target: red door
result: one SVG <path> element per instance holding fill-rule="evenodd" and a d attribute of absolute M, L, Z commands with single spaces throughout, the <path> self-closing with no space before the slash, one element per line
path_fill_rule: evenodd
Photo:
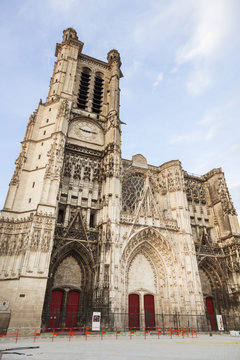
<path fill-rule="evenodd" d="M 55 328 L 59 327 L 60 321 L 61 310 L 63 297 L 63 291 L 59 290 L 55 290 L 53 291 L 52 291 L 50 308 L 49 313 L 48 327 L 51 328 Z"/>
<path fill-rule="evenodd" d="M 129 328 L 135 330 L 139 330 L 140 328 L 140 319 L 139 308 L 140 310 L 139 303 L 139 295 L 135 294 L 130 294 L 129 297 Z"/>
<path fill-rule="evenodd" d="M 77 317 L 79 305 L 79 292 L 75 291 L 71 291 L 68 295 L 67 311 L 66 316 L 66 327 L 68 328 L 72 328 L 77 326 Z"/>
<path fill-rule="evenodd" d="M 147 295 L 144 295 L 144 303 L 145 321 L 145 328 L 149 330 L 151 329 L 155 329 L 155 317 L 154 300 L 154 296 L 149 294 L 145 294 Z"/>
<path fill-rule="evenodd" d="M 206 306 L 209 317 L 210 322 L 211 326 L 212 331 L 213 330 L 216 330 L 215 318 L 214 313 L 214 309 L 213 302 L 212 298 L 208 297 L 206 299 Z"/>

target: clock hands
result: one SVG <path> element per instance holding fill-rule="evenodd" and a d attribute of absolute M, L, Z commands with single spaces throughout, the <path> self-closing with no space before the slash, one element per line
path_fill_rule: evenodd
<path fill-rule="evenodd" d="M 84 132 L 92 134 L 98 134 L 96 132 L 90 131 L 82 128 L 78 128 Z"/>

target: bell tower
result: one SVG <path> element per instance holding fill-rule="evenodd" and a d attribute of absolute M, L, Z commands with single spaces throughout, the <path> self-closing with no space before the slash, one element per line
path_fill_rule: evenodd
<path fill-rule="evenodd" d="M 66 325 L 69 298 L 76 298 L 78 309 L 99 309 L 111 307 L 111 269 L 114 265 L 112 249 L 119 236 L 120 207 L 121 137 L 121 123 L 119 117 L 119 80 L 122 76 L 120 55 L 117 50 L 112 50 L 108 53 L 107 62 L 93 58 L 82 53 L 83 45 L 73 28 L 64 29 L 62 42 L 56 45 L 56 59 L 46 102 L 40 101 L 38 107 L 30 117 L 20 152 L 0 219 L 0 245 L 1 249 L 0 272 L 0 300 L 8 302 L 5 313 L 10 322 L 9 327 L 40 327 L 42 322 L 49 324 L 54 307 L 57 291 L 61 292 L 59 299 L 63 315 L 53 326 Z"/>

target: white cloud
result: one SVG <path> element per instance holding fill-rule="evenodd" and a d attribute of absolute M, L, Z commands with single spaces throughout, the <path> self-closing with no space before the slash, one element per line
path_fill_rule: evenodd
<path fill-rule="evenodd" d="M 173 145 L 179 143 L 195 143 L 201 141 L 208 141 L 212 140 L 216 136 L 218 132 L 218 128 L 219 128 L 217 124 L 213 125 L 208 128 L 202 128 L 204 127 L 199 128 L 195 131 L 191 131 L 184 134 L 176 135 L 173 136 L 170 140 L 170 144 Z"/>
<path fill-rule="evenodd" d="M 174 68 L 169 72 L 172 74 L 177 73 L 179 69 L 179 68 L 175 66 L 176 67 L 172 67 Z"/>
<path fill-rule="evenodd" d="M 131 65 L 126 68 L 125 67 L 124 74 L 125 78 L 128 79 L 129 79 L 134 76 L 136 72 L 138 72 L 142 65 L 140 61 L 134 60 L 131 64 Z"/>
<path fill-rule="evenodd" d="M 174 135 L 170 140 L 170 144 L 174 144 L 182 142 L 187 143 L 192 143 L 200 140 L 202 136 L 201 132 L 199 131 L 192 131 L 194 132 L 189 132 L 184 134 L 178 135 Z"/>
<path fill-rule="evenodd" d="M 50 0 L 50 5 L 54 10 L 61 11 L 65 11 L 71 8 L 71 6 L 77 1 L 75 0 Z"/>
<path fill-rule="evenodd" d="M 196 130 L 190 131 L 187 133 L 182 134 L 178 134 L 172 137 L 169 144 L 174 144 L 182 142 L 191 143 L 199 141 L 209 141 L 215 138 L 220 132 L 221 128 L 224 128 L 229 120 L 229 116 L 233 117 L 233 109 L 239 107 L 239 99 L 232 99 L 221 106 L 216 107 L 207 111 L 204 115 L 199 121 L 194 124 Z M 231 148 L 224 150 L 229 152 L 237 150 L 240 148 L 240 144 L 233 144 Z"/>
<path fill-rule="evenodd" d="M 231 7 L 232 0 L 199 0 L 195 2 L 195 15 L 197 19 L 193 33 L 186 43 L 179 48 L 177 54 L 177 59 L 179 63 L 188 62 L 200 58 L 204 58 L 206 59 L 214 55 L 225 39 L 229 32 L 231 27 L 231 17 L 229 11 Z"/>
<path fill-rule="evenodd" d="M 157 87 L 163 79 L 163 73 L 162 72 L 158 74 L 156 79 L 154 83 L 153 84 L 154 87 Z"/>
<path fill-rule="evenodd" d="M 199 68 L 195 68 L 190 74 L 189 81 L 188 79 L 187 86 L 188 92 L 194 95 L 200 94 L 202 92 L 212 83 L 211 77 L 208 72 L 204 69 Z"/>
<path fill-rule="evenodd" d="M 124 87 L 122 87 L 121 90 L 121 96 L 128 97 L 132 96 L 132 93 L 131 89 Z"/>
<path fill-rule="evenodd" d="M 193 12 L 193 16 L 195 19 L 195 24 L 191 30 L 191 34 L 185 43 L 178 48 L 177 52 L 176 61 L 178 65 L 186 63 L 193 67 L 190 73 L 187 83 L 187 88 L 190 93 L 194 95 L 197 95 L 201 93 L 213 83 L 211 68 L 211 64 L 214 59 L 225 52 L 225 45 L 232 28 L 232 15 L 231 11 L 234 0 L 196 0 L 194 3 Z"/>
<path fill-rule="evenodd" d="M 238 181 L 229 185 L 229 189 L 232 189 L 230 190 L 237 188 L 239 188 L 240 186 L 240 181 Z"/>

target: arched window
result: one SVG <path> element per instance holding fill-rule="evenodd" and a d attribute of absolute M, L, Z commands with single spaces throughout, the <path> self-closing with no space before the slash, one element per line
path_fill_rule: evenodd
<path fill-rule="evenodd" d="M 122 208 L 124 212 L 129 212 L 131 213 L 136 210 L 137 206 L 138 206 L 139 202 L 142 198 L 144 190 L 144 177 L 140 174 L 136 173 L 131 176 L 128 177 L 123 179 L 122 192 Z"/>

